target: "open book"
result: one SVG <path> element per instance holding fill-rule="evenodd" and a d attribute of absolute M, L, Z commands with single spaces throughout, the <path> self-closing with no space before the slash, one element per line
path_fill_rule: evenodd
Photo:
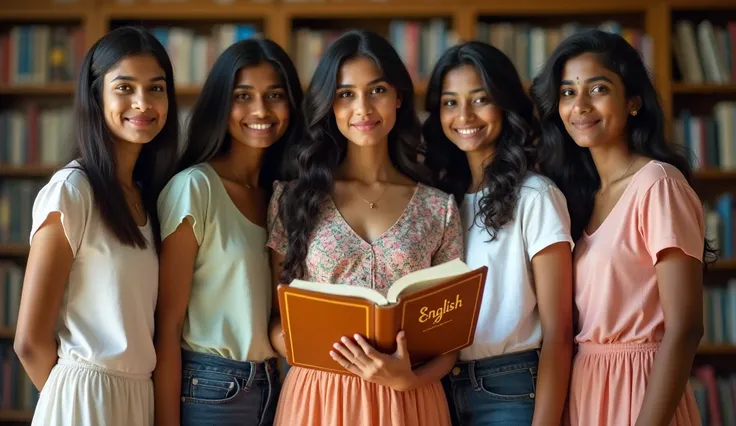
<path fill-rule="evenodd" d="M 342 336 L 351 338 L 355 334 L 360 334 L 379 350 L 385 353 L 393 353 L 396 349 L 396 336 L 400 330 L 404 330 L 412 364 L 422 363 L 440 355 L 472 345 L 488 267 L 472 270 L 460 260 L 454 260 L 443 264 L 410 273 L 393 283 L 385 297 L 373 289 L 349 285 L 338 285 L 295 280 L 289 285 L 279 285 L 278 290 L 279 303 L 287 353 L 287 360 L 290 365 L 346 374 L 351 374 L 330 357 L 329 352 Z"/>

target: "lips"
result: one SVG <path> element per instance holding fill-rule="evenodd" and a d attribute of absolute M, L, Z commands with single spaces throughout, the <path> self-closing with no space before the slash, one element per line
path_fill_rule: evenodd
<path fill-rule="evenodd" d="M 597 125 L 601 120 L 599 119 L 591 119 L 588 118 L 584 119 L 580 119 L 572 120 L 571 123 L 573 127 L 579 130 L 586 130 L 591 128 Z"/>
<path fill-rule="evenodd" d="M 457 128 L 453 129 L 459 136 L 464 137 L 473 137 L 477 135 L 484 127 L 485 126 L 474 126 L 476 127 L 471 127 Z"/>
<path fill-rule="evenodd" d="M 153 123 L 155 120 L 154 118 L 142 115 L 137 116 L 124 118 L 126 120 L 135 126 L 140 127 L 144 127 L 149 125 Z"/>
<path fill-rule="evenodd" d="M 260 131 L 266 131 L 270 129 L 275 124 L 271 123 L 246 123 L 246 127 L 251 130 Z"/>
<path fill-rule="evenodd" d="M 353 127 L 360 131 L 369 131 L 374 129 L 380 122 L 381 121 L 360 121 L 362 122 L 357 122 L 352 124 Z"/>

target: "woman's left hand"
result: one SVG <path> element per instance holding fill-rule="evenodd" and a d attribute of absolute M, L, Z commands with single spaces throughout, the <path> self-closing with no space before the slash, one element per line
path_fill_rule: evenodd
<path fill-rule="evenodd" d="M 397 391 L 405 391 L 411 389 L 416 377 L 412 370 L 404 332 L 400 331 L 397 336 L 397 350 L 392 354 L 384 354 L 376 350 L 361 336 L 357 334 L 354 336 L 355 342 L 347 337 L 343 337 L 341 342 L 333 345 L 335 349 L 329 353 L 335 360 L 347 370 L 370 382 L 389 387 Z"/>

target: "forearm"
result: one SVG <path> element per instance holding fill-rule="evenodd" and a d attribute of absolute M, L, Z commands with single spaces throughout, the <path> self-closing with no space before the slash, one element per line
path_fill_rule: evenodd
<path fill-rule="evenodd" d="M 158 336 L 156 344 L 157 364 L 153 374 L 155 406 L 155 426 L 180 426 L 180 409 L 182 366 L 181 357 L 180 334 L 168 332 L 169 336 Z"/>
<path fill-rule="evenodd" d="M 697 332 L 685 333 L 666 333 L 656 354 L 641 409 L 635 426 L 666 426 L 670 424 L 678 405 L 681 400 L 689 378 L 693 361 L 702 333 Z"/>
<path fill-rule="evenodd" d="M 273 316 L 269 328 L 269 335 L 271 344 L 275 351 L 282 357 L 286 357 L 286 347 L 283 335 L 283 330 L 280 317 L 278 316 Z"/>
<path fill-rule="evenodd" d="M 22 365 L 35 387 L 41 392 L 53 368 L 57 364 L 58 358 L 57 350 L 59 346 L 54 338 L 46 341 L 26 342 L 24 343 L 23 339 L 16 341 L 15 350 Z"/>
<path fill-rule="evenodd" d="M 532 426 L 538 426 L 549 425 L 560 426 L 569 386 L 572 352 L 572 339 L 561 339 L 545 341 L 542 346 L 539 363 L 536 389 L 535 406 Z"/>
<path fill-rule="evenodd" d="M 457 360 L 457 352 L 452 353 L 440 356 L 421 366 L 414 370 L 412 379 L 408 385 L 408 390 L 420 388 L 439 381 L 447 374 L 448 374 L 455 364 Z"/>

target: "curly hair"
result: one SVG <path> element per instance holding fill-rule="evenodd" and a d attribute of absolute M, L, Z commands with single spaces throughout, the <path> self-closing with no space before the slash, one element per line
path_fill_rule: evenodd
<path fill-rule="evenodd" d="M 351 58 L 364 57 L 372 59 L 383 73 L 387 82 L 397 90 L 399 98 L 403 101 L 397 111 L 396 122 L 388 137 L 389 155 L 392 164 L 402 173 L 419 182 L 428 183 L 429 174 L 419 160 L 419 156 L 422 152 L 421 127 L 414 105 L 414 91 L 411 77 L 396 51 L 387 40 L 375 33 L 361 30 L 347 32 L 333 42 L 326 50 L 318 65 L 305 95 L 303 108 L 306 136 L 289 150 L 288 160 L 292 163 L 288 169 L 294 171 L 296 177 L 285 189 L 280 200 L 279 216 L 285 227 L 288 238 L 288 247 L 282 270 L 281 281 L 287 283 L 296 278 L 304 278 L 309 238 L 316 225 L 323 203 L 333 189 L 333 174 L 344 159 L 348 148 L 348 142 L 338 129 L 333 110 L 338 73 L 343 63 Z"/>
<path fill-rule="evenodd" d="M 534 140 L 538 131 L 538 124 L 533 114 L 533 104 L 525 92 L 519 76 L 510 59 L 498 49 L 486 43 L 471 41 L 451 48 L 442 55 L 431 74 L 425 105 L 429 115 L 423 126 L 423 135 L 427 145 L 427 163 L 439 188 L 454 195 L 460 205 L 471 182 L 471 173 L 466 154 L 449 140 L 443 131 L 440 119 L 442 84 L 447 73 L 464 65 L 472 66 L 480 76 L 485 90 L 494 104 L 503 111 L 502 131 L 494 143 L 494 155 L 483 171 L 483 184 L 486 190 L 480 201 L 476 220 L 480 219 L 493 241 L 496 237 L 497 232 L 513 218 L 518 199 L 520 185 L 527 173 L 533 170 L 536 164 L 536 151 Z"/>

